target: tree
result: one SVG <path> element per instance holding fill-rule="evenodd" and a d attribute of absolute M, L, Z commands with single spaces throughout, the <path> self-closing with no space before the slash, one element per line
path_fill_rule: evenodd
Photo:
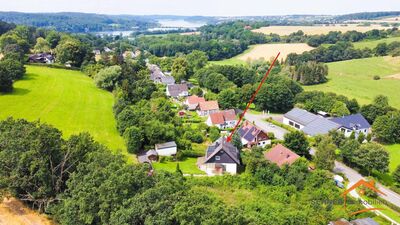
<path fill-rule="evenodd" d="M 292 75 L 292 79 L 299 82 L 304 85 L 310 85 L 322 83 L 326 82 L 327 80 L 326 76 L 328 75 L 328 67 L 322 63 L 318 63 L 313 61 L 309 61 L 309 62 L 296 65 Z"/>
<path fill-rule="evenodd" d="M 123 136 L 125 140 L 128 151 L 129 152 L 135 154 L 139 153 L 139 152 L 142 148 L 144 140 L 144 136 L 141 129 L 139 127 L 133 126 L 126 129 Z"/>
<path fill-rule="evenodd" d="M 326 136 L 318 144 L 317 151 L 315 157 L 315 159 L 316 167 L 320 169 L 331 170 L 333 170 L 334 166 L 336 145 L 335 147 L 335 145 L 330 137 Z"/>
<path fill-rule="evenodd" d="M 95 76 L 94 79 L 96 85 L 101 88 L 106 90 L 111 91 L 116 88 L 117 82 L 119 81 L 121 74 L 121 67 L 119 66 L 112 66 L 100 70 Z"/>
<path fill-rule="evenodd" d="M 36 45 L 34 47 L 34 52 L 37 53 L 45 53 L 50 52 L 50 43 L 48 41 L 41 37 L 38 37 L 36 41 Z"/>
<path fill-rule="evenodd" d="M 340 150 L 341 155 L 346 162 L 352 162 L 353 160 L 354 152 L 357 151 L 360 146 L 360 143 L 357 141 L 353 139 L 346 139 L 342 146 L 340 148 L 341 152 Z"/>
<path fill-rule="evenodd" d="M 195 50 L 186 56 L 186 59 L 188 63 L 192 74 L 196 73 L 199 69 L 203 68 L 207 63 L 208 61 L 208 57 L 205 52 L 199 51 L 200 50 Z"/>
<path fill-rule="evenodd" d="M 13 81 L 14 77 L 12 77 L 12 74 L 8 73 L 8 70 L 4 67 L 3 67 L 0 62 L 0 92 L 11 92 L 13 89 Z"/>
<path fill-rule="evenodd" d="M 203 96 L 203 91 L 200 87 L 196 86 L 192 88 L 189 90 L 189 91 L 191 95 L 192 95 L 201 96 L 199 97 Z"/>
<path fill-rule="evenodd" d="M 294 96 L 291 90 L 282 82 L 277 82 L 279 83 L 263 84 L 256 97 L 255 100 L 256 107 L 260 110 L 268 110 L 272 112 L 283 112 L 287 111 L 293 107 L 294 103 Z"/>
<path fill-rule="evenodd" d="M 13 80 L 23 79 L 22 78 L 25 74 L 26 71 L 24 66 L 20 61 L 13 59 L 7 58 L 0 61 L 0 68 L 4 69 Z"/>
<path fill-rule="evenodd" d="M 365 139 L 365 134 L 363 132 L 359 132 L 358 135 L 357 139 L 359 143 L 363 143 L 363 142 Z"/>
<path fill-rule="evenodd" d="M 389 112 L 388 114 L 377 117 L 374 123 L 373 124 L 373 130 L 376 137 L 377 138 L 381 141 L 389 143 L 400 143 L 400 112 Z"/>
<path fill-rule="evenodd" d="M 212 142 L 213 140 L 213 142 L 216 141 L 219 137 L 220 139 L 220 132 L 218 128 L 214 126 L 212 127 L 210 127 L 209 130 L 209 136 Z"/>
<path fill-rule="evenodd" d="M 240 100 L 238 97 L 237 92 L 233 89 L 224 89 L 226 90 L 222 90 L 218 95 L 218 103 L 221 109 L 230 109 L 238 107 Z"/>
<path fill-rule="evenodd" d="M 188 73 L 189 67 L 188 63 L 186 59 L 182 57 L 179 57 L 175 59 L 172 66 L 172 74 L 177 82 L 179 82 L 183 80 L 187 80 L 189 78 Z"/>
<path fill-rule="evenodd" d="M 241 138 L 238 132 L 235 132 L 232 137 L 232 143 L 238 150 L 242 150 L 243 146 L 241 139 Z"/>
<path fill-rule="evenodd" d="M 379 43 L 374 49 L 375 55 L 380 56 L 384 56 L 388 54 L 388 47 L 386 43 L 384 41 L 383 43 Z"/>
<path fill-rule="evenodd" d="M 57 61 L 63 64 L 68 63 L 66 62 L 71 62 L 71 65 L 76 67 L 80 67 L 82 63 L 83 63 L 89 52 L 86 46 L 84 45 L 78 40 L 71 38 L 66 38 L 60 42 L 57 46 L 55 50 L 56 56 Z"/>
<path fill-rule="evenodd" d="M 53 30 L 49 31 L 49 32 L 46 37 L 46 41 L 50 44 L 50 48 L 52 49 L 56 48 L 56 47 L 59 43 L 60 39 L 61 41 L 61 37 L 60 34 L 56 31 Z"/>
<path fill-rule="evenodd" d="M 338 101 L 336 101 L 333 105 L 331 111 L 330 110 L 331 115 L 339 117 L 342 116 L 349 115 L 350 113 L 350 112 L 347 108 L 345 104 L 345 103 Z"/>
<path fill-rule="evenodd" d="M 284 145 L 295 152 L 301 156 L 306 156 L 304 157 L 308 158 L 310 157 L 309 148 L 309 144 L 306 137 L 304 133 L 300 131 L 293 131 L 295 132 L 286 133 L 284 136 Z"/>
<path fill-rule="evenodd" d="M 378 171 L 383 173 L 388 171 L 389 161 L 389 155 L 382 145 L 375 143 L 367 143 L 362 145 L 361 146 L 361 147 L 354 152 L 354 158 L 353 156 L 354 163 L 355 163 L 361 168 L 367 171 L 369 176 L 370 175 L 372 170 L 374 169 Z"/>
<path fill-rule="evenodd" d="M 392 176 L 393 176 L 394 181 L 399 184 L 400 184 L 400 165 L 396 167 L 395 171 L 394 171 Z"/>

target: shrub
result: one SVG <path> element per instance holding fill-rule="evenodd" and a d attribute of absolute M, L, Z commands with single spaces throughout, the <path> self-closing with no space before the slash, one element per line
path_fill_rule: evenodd
<path fill-rule="evenodd" d="M 376 75 L 372 78 L 375 80 L 380 80 L 380 76 Z"/>

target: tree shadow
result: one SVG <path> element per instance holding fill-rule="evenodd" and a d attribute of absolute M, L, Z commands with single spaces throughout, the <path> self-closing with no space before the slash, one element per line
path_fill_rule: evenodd
<path fill-rule="evenodd" d="M 27 94 L 31 91 L 29 89 L 21 88 L 12 88 L 14 89 L 10 92 L 0 92 L 0 96 L 12 95 L 17 96 L 22 96 Z"/>

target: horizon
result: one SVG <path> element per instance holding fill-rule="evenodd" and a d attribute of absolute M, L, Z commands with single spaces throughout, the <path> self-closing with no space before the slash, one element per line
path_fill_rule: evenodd
<path fill-rule="evenodd" d="M 400 11 L 400 1 L 396 0 L 382 0 L 378 2 L 374 0 L 356 0 L 349 4 L 347 0 L 338 0 L 333 2 L 322 0 L 308 1 L 310 0 L 299 0 L 295 2 L 291 0 L 282 0 L 276 5 L 274 1 L 268 0 L 231 0 L 228 5 L 221 0 L 205 0 L 201 1 L 189 0 L 171 0 L 167 2 L 163 0 L 134 1 L 118 0 L 113 1 L 105 0 L 89 0 L 84 2 L 77 0 L 58 0 L 57 2 L 50 0 L 20 0 L 12 2 L 0 0 L 2 7 L 1 11 L 6 12 L 37 13 L 60 13 L 64 12 L 79 13 L 89 13 L 111 15 L 126 15 L 149 16 L 155 15 L 192 16 L 221 17 L 267 16 L 304 15 L 339 15 L 366 12 Z"/>

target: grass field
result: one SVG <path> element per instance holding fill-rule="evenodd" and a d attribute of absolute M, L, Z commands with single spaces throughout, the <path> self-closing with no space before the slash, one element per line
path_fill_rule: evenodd
<path fill-rule="evenodd" d="M 390 156 L 390 163 L 389 168 L 390 172 L 393 172 L 396 168 L 396 167 L 400 165 L 400 144 L 396 144 L 392 145 L 389 145 L 385 146 L 386 150 L 389 152 Z"/>
<path fill-rule="evenodd" d="M 344 32 L 354 30 L 361 32 L 364 32 L 375 29 L 387 29 L 390 27 L 384 27 L 380 25 L 363 26 L 359 26 L 356 24 L 349 24 L 345 26 L 339 24 L 335 26 L 315 25 L 317 26 L 276 26 L 264 27 L 257 29 L 253 30 L 254 32 L 258 32 L 266 34 L 274 33 L 280 35 L 288 35 L 292 33 L 297 31 L 302 30 L 305 34 L 310 35 L 326 34 L 330 32 L 331 31 L 339 31 Z"/>
<path fill-rule="evenodd" d="M 27 70 L 27 74 L 23 80 L 17 81 L 14 85 L 15 89 L 13 93 L 0 95 L 0 119 L 4 119 L 11 116 L 15 118 L 24 118 L 31 121 L 36 120 L 50 124 L 61 130 L 65 137 L 84 131 L 88 132 L 98 141 L 104 144 L 114 150 L 119 149 L 125 149 L 124 141 L 118 134 L 112 111 L 113 97 L 111 93 L 98 89 L 94 84 L 91 78 L 78 71 L 50 68 L 38 66 L 26 66 Z"/>
<path fill-rule="evenodd" d="M 400 57 L 396 57 L 394 58 L 389 56 L 387 57 L 377 57 L 337 62 L 327 64 L 329 68 L 328 82 L 324 84 L 309 86 L 304 86 L 305 90 L 316 90 L 329 92 L 333 92 L 344 95 L 350 98 L 356 98 L 360 104 L 369 104 L 374 98 L 374 97 L 380 94 L 388 96 L 390 105 L 400 109 L 400 95 L 398 91 L 400 84 L 400 79 L 390 79 L 386 77 L 400 73 Z M 378 75 L 382 78 L 379 80 L 373 80 L 373 75 Z"/>
<path fill-rule="evenodd" d="M 197 158 L 187 158 L 183 160 L 178 162 L 159 162 L 153 163 L 153 166 L 155 170 L 162 170 L 170 172 L 175 172 L 178 163 L 181 170 L 184 174 L 205 174 L 203 171 L 199 170 L 196 164 L 197 160 Z"/>
<path fill-rule="evenodd" d="M 389 44 L 395 41 L 399 41 L 400 43 L 400 37 L 388 37 L 390 38 L 385 38 L 378 40 L 369 40 L 357 42 L 353 42 L 354 47 L 357 49 L 361 49 L 368 48 L 373 49 L 380 43 L 385 43 Z M 329 46 L 333 44 L 323 44 L 322 46 L 328 47 Z"/>
<path fill-rule="evenodd" d="M 285 59 L 289 53 L 297 53 L 299 54 L 308 51 L 312 50 L 313 48 L 304 43 L 275 43 L 273 44 L 265 44 L 253 45 L 248 48 L 245 52 L 229 59 L 224 60 L 220 61 L 212 61 L 211 64 L 224 65 L 230 65 L 245 64 L 249 61 L 260 59 L 268 60 L 275 57 L 279 51 L 281 52 L 279 60 Z"/>

